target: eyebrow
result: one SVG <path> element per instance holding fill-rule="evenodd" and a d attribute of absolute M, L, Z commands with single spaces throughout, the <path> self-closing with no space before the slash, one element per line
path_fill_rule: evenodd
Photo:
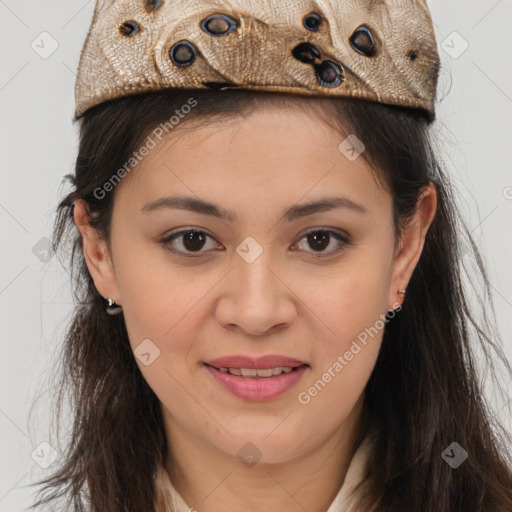
<path fill-rule="evenodd" d="M 231 222 L 235 221 L 237 217 L 235 213 L 220 206 L 198 198 L 185 196 L 171 196 L 162 198 L 146 204 L 142 209 L 143 212 L 151 212 L 164 209 L 180 209 L 211 216 Z M 304 204 L 294 205 L 288 208 L 284 213 L 281 220 L 291 221 L 318 213 L 325 212 L 335 209 L 342 208 L 348 209 L 363 214 L 368 214 L 367 209 L 362 205 L 353 201 L 346 197 L 323 197 L 318 200 L 312 201 Z"/>

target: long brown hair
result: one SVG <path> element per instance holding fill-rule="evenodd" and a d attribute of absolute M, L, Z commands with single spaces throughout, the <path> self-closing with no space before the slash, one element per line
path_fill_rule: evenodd
<path fill-rule="evenodd" d="M 66 511 L 137 512 L 153 510 L 155 469 L 166 460 L 168 448 L 159 401 L 142 376 L 131 350 L 122 315 L 106 317 L 105 302 L 96 289 L 82 255 L 80 235 L 73 221 L 73 201 L 85 199 L 92 224 L 108 241 L 115 189 L 100 199 L 95 194 L 132 155 L 152 131 L 193 97 L 198 104 L 181 124 L 193 119 L 205 123 L 242 116 L 262 106 L 300 108 L 327 121 L 343 135 L 355 134 L 367 146 L 363 155 L 393 198 L 396 236 L 414 211 L 422 187 L 433 181 L 438 195 L 438 210 L 426 238 L 423 252 L 411 279 L 402 311 L 387 324 L 378 360 L 365 390 L 365 404 L 370 424 L 377 430 L 375 449 L 370 461 L 366 502 L 376 505 L 379 512 L 491 512 L 512 510 L 511 454 L 505 441 L 508 435 L 486 403 L 477 368 L 481 354 L 491 370 L 500 363 L 510 377 L 512 371 L 500 347 L 500 341 L 491 319 L 495 319 L 489 281 L 478 249 L 458 210 L 449 179 L 435 150 L 434 121 L 423 112 L 361 100 L 302 97 L 296 95 L 242 91 L 174 90 L 127 96 L 93 107 L 80 120 L 80 142 L 75 173 L 66 177 L 73 187 L 58 206 L 53 239 L 54 250 L 70 256 L 76 308 L 62 347 L 55 419 L 58 426 L 66 393 L 71 398 L 73 418 L 70 442 L 59 466 L 50 477 L 34 485 L 44 484 L 44 496 L 30 508 L 51 504 L 60 497 L 68 499 Z M 466 282 L 469 275 L 474 284 L 477 275 L 489 300 L 482 318 L 476 318 L 470 307 Z M 441 455 L 455 441 L 469 453 L 467 460 L 454 470 Z M 468 249 L 476 268 L 468 271 L 463 254 Z"/>

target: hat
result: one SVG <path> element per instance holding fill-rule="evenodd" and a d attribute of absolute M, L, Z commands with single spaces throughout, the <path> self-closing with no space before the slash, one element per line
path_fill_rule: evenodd
<path fill-rule="evenodd" d="M 331 97 L 351 97 L 424 110 L 433 120 L 440 63 L 431 16 L 425 0 L 121 0 L 97 0 L 91 26 L 82 51 L 76 84 L 76 119 L 90 108 L 109 100 L 132 94 L 168 89 L 240 89 Z"/>

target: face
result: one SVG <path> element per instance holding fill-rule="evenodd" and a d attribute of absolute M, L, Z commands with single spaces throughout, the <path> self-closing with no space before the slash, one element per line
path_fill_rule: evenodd
<path fill-rule="evenodd" d="M 392 197 L 377 184 L 364 158 L 348 159 L 339 147 L 345 138 L 315 117 L 296 110 L 262 109 L 246 117 L 168 135 L 116 189 L 111 234 L 111 259 L 98 263 L 88 256 L 88 263 L 100 293 L 122 305 L 131 345 L 144 378 L 161 401 L 168 432 L 185 432 L 202 444 L 234 456 L 249 441 L 258 447 L 264 462 L 283 462 L 310 451 L 341 431 L 360 409 L 363 391 L 378 356 L 387 311 L 396 308 L 402 299 L 396 290 L 406 287 L 422 249 L 422 241 L 431 216 L 404 234 L 403 242 L 395 246 L 392 216 Z"/>

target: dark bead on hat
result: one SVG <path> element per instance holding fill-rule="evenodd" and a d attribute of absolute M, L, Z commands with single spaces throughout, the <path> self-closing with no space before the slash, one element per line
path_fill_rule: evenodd
<path fill-rule="evenodd" d="M 295 58 L 301 62 L 308 64 L 313 64 L 316 60 L 320 60 L 320 52 L 316 47 L 309 43 L 301 43 L 292 50 L 292 54 Z"/>
<path fill-rule="evenodd" d="M 231 18 L 227 16 L 220 14 L 216 14 L 206 18 L 206 19 L 201 22 L 201 29 L 205 32 L 211 35 L 216 36 L 224 36 L 236 30 L 237 26 L 237 22 Z"/>
<path fill-rule="evenodd" d="M 350 39 L 350 42 L 353 48 L 358 52 L 368 57 L 373 57 L 376 53 L 376 49 L 373 36 L 370 30 L 366 26 L 361 26 L 354 32 Z"/>
<path fill-rule="evenodd" d="M 315 68 L 317 75 L 318 80 L 321 85 L 325 87 L 333 88 L 338 86 L 342 83 L 343 79 L 343 73 L 342 69 L 339 65 L 334 62 L 329 60 L 325 60 L 320 64 L 316 64 Z"/>
<path fill-rule="evenodd" d="M 128 21 L 125 21 L 119 26 L 119 30 L 122 35 L 129 37 L 131 37 L 135 35 L 140 31 L 140 27 L 139 25 L 136 21 L 132 20 L 126 20 Z"/>
<path fill-rule="evenodd" d="M 304 17 L 303 23 L 306 29 L 307 29 L 313 32 L 317 32 L 318 31 L 322 21 L 322 19 L 318 14 L 314 13 L 310 13 L 310 14 Z"/>
<path fill-rule="evenodd" d="M 150 13 L 155 11 L 159 9 L 163 4 L 163 0 L 144 0 L 144 7 L 146 11 L 146 12 Z"/>
<path fill-rule="evenodd" d="M 186 40 L 182 40 L 177 43 L 171 48 L 169 53 L 171 58 L 176 65 L 182 67 L 189 66 L 194 62 L 196 55 L 196 50 L 194 46 Z"/>

